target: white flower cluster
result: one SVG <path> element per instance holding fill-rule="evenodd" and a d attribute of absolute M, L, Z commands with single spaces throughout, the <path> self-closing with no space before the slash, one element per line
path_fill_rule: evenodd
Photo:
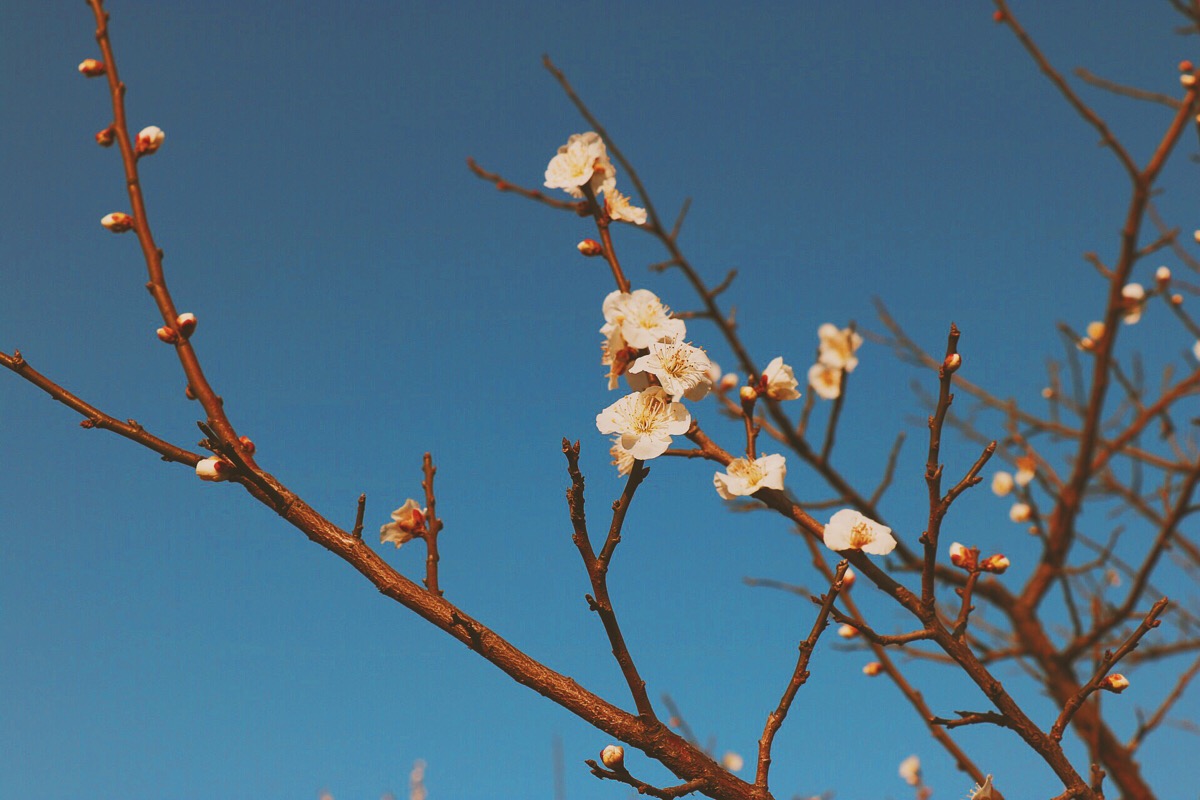
<path fill-rule="evenodd" d="M 589 131 L 581 134 L 573 134 L 550 161 L 545 172 L 545 187 L 563 190 L 579 200 L 585 197 L 584 186 L 594 198 L 603 193 L 606 212 L 610 219 L 626 221 L 638 225 L 646 224 L 647 216 L 646 210 L 631 205 L 629 198 L 616 190 L 616 170 L 608 156 L 606 146 L 598 134 Z"/>
<path fill-rule="evenodd" d="M 862 343 L 862 337 L 851 328 L 839 329 L 829 322 L 820 326 L 818 333 L 820 342 L 817 362 L 808 371 L 808 382 L 818 396 L 828 400 L 837 399 L 841 393 L 844 374 L 852 372 L 858 365 L 856 353 Z"/>

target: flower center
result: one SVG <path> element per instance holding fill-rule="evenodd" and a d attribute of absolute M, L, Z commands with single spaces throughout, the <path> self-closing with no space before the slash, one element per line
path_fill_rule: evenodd
<path fill-rule="evenodd" d="M 742 478 L 752 485 L 756 484 L 764 478 L 765 474 L 757 462 L 746 459 L 736 459 L 729 464 L 728 471 L 731 475 Z"/>
<path fill-rule="evenodd" d="M 860 549 L 873 541 L 874 537 L 873 532 L 869 524 L 864 521 L 860 521 L 852 527 L 850 534 L 850 549 Z"/>
<path fill-rule="evenodd" d="M 661 423 L 666 414 L 667 408 L 666 404 L 659 396 L 643 396 L 640 400 L 634 414 L 633 423 L 634 432 L 641 434 L 652 433 Z"/>

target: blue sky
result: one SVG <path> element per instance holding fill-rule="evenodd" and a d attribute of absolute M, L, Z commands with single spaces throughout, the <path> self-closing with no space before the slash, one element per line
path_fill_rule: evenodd
<path fill-rule="evenodd" d="M 708 279 L 742 271 L 728 295 L 753 354 L 807 366 L 823 321 L 876 329 L 870 300 L 880 296 L 925 347 L 940 348 L 952 319 L 962 328 L 966 374 L 1006 395 L 1033 398 L 1044 383 L 1043 360 L 1060 352 L 1054 321 L 1081 326 L 1099 314 L 1105 292 L 1081 253 L 1114 254 L 1127 188 L 1117 166 L 981 2 L 788 4 L 482 4 L 157 3 L 112 1 L 112 32 L 133 128 L 159 124 L 167 142 L 141 173 L 176 303 L 201 319 L 194 343 L 237 428 L 257 441 L 261 463 L 333 520 L 350 526 L 358 493 L 368 494 L 368 532 L 418 489 L 423 451 L 437 460 L 446 595 L 534 656 L 620 704 L 630 705 L 599 625 L 585 607 L 586 576 L 569 536 L 560 437 L 580 438 L 594 515 L 620 492 L 593 417 L 609 402 L 596 357 L 608 271 L 574 253 L 588 222 L 495 191 L 465 169 L 467 155 L 519 184 L 537 185 L 554 148 L 585 126 L 538 61 L 549 52 L 634 162 L 665 216 L 693 197 L 681 244 Z M 570 800 L 625 796 L 581 766 L 609 741 L 376 593 L 360 577 L 229 485 L 209 485 L 114 436 L 79 430 L 75 416 L 12 376 L 0 376 L 0 644 L 0 794 L 26 798 L 314 798 L 325 788 L 339 800 L 403 793 L 412 761 L 426 759 L 432 799 L 552 797 L 552 738 L 563 737 Z M 108 412 L 189 447 L 199 437 L 173 354 L 158 342 L 136 242 L 101 230 L 99 217 L 127 207 L 117 153 L 91 144 L 108 119 L 106 91 L 74 70 L 96 51 L 84 4 L 10 4 L 0 56 L 5 233 L 0 239 L 0 345 Z M 749 757 L 814 612 L 787 595 L 742 586 L 745 575 L 812 583 L 807 551 L 778 519 L 728 513 L 711 488 L 710 466 L 658 462 L 637 500 L 610 580 L 615 602 L 653 698 L 669 691 L 701 736 Z M 824 647 L 777 743 L 776 797 L 835 789 L 839 798 L 908 796 L 895 766 L 918 752 L 939 798 L 969 789 L 889 684 L 861 677 L 863 654 Z M 1174 36 L 1168 4 L 1017 3 L 1016 11 L 1053 61 L 1175 94 L 1177 61 L 1195 55 L 1195 41 Z M 910 433 L 896 484 L 884 505 L 899 531 L 915 542 L 924 515 L 922 407 L 908 386 L 919 373 L 869 343 L 846 406 L 837 463 L 862 486 L 874 485 L 896 432 Z M 1051 774 L 1004 733 L 965 730 L 958 738 L 1012 797 L 1055 794 Z M 1029 543 L 1015 538 L 1005 503 L 980 490 L 954 510 L 952 534 L 1012 551 L 1016 581 Z M 631 279 L 679 310 L 696 305 L 680 275 L 645 270 L 662 256 L 647 236 L 620 229 L 617 244 Z M 1165 110 L 1087 93 L 1143 159 L 1170 118 Z M 1177 152 L 1160 205 L 1174 224 L 1195 227 L 1194 136 Z M 1180 795 L 1194 739 L 1165 730 L 1144 767 L 1168 796 Z M 946 672 L 916 666 L 911 675 L 939 712 L 984 705 L 975 689 Z M 1128 344 L 1180 364 L 1191 343 L 1161 317 L 1129 332 Z M 693 322 L 688 334 L 722 364 L 733 360 L 713 329 Z M 730 448 L 741 434 L 706 404 L 694 412 Z M 813 500 L 828 494 L 797 464 L 787 484 Z M 385 557 L 416 577 L 424 554 L 413 544 Z M 864 592 L 860 600 L 888 628 L 904 621 Z M 946 456 L 961 472 L 976 450 L 956 439 Z M 1123 703 L 1153 708 L 1159 695 L 1128 692 Z M 631 757 L 636 774 L 664 781 L 663 771 Z M 1043 700 L 1027 694 L 1040 719 L 1053 718 Z"/>

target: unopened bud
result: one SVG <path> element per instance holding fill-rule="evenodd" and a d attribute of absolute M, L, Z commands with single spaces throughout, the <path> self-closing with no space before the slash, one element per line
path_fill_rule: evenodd
<path fill-rule="evenodd" d="M 250 438 L 246 436 L 241 436 L 238 441 L 247 454 L 253 455 L 256 450 L 256 446 Z"/>
<path fill-rule="evenodd" d="M 1198 229 L 1193 232 L 1193 237 L 1196 242 L 1200 244 L 1200 229 Z M 1198 115 L 1196 120 L 1200 121 L 1200 115 Z"/>
<path fill-rule="evenodd" d="M 215 482 L 228 480 L 233 467 L 231 465 L 217 457 L 211 457 L 200 460 L 197 464 L 195 470 L 198 477 L 202 480 Z"/>
<path fill-rule="evenodd" d="M 845 591 L 850 589 L 854 584 L 857 578 L 856 574 L 851 567 L 847 569 L 842 578 L 842 590 Z"/>
<path fill-rule="evenodd" d="M 197 397 L 189 382 L 185 387 L 185 397 L 189 400 L 196 400 Z"/>
<path fill-rule="evenodd" d="M 189 338 L 196 328 L 197 322 L 196 316 L 189 312 L 178 315 L 176 319 L 176 327 L 183 338 Z"/>
<path fill-rule="evenodd" d="M 1005 19 L 1005 15 L 1003 11 L 997 10 L 992 13 L 992 18 L 995 23 L 1002 23 Z"/>
<path fill-rule="evenodd" d="M 603 764 L 610 769 L 624 769 L 624 752 L 623 747 L 616 745 L 608 745 L 601 752 L 600 757 Z"/>
<path fill-rule="evenodd" d="M 1157 268 L 1155 275 L 1156 281 L 1160 284 L 1166 284 L 1171 280 L 1172 274 L 1170 269 L 1165 265 Z"/>
<path fill-rule="evenodd" d="M 95 134 L 95 139 L 97 144 L 102 147 L 110 147 L 113 143 L 115 139 L 115 133 L 113 127 L 109 126 Z"/>
<path fill-rule="evenodd" d="M 949 556 L 952 564 L 965 570 L 970 571 L 976 566 L 976 556 L 971 549 L 957 542 L 953 542 L 949 549 Z"/>
<path fill-rule="evenodd" d="M 1197 81 L 1197 77 L 1192 74 L 1181 74 L 1179 79 L 1182 86 L 1189 89 L 1195 85 Z"/>
<path fill-rule="evenodd" d="M 114 233 L 123 233 L 132 229 L 134 222 L 133 217 L 122 212 L 115 212 L 102 217 L 101 222 L 102 226 Z"/>
<path fill-rule="evenodd" d="M 720 391 L 726 392 L 737 386 L 739 382 L 739 376 L 735 373 L 726 373 L 720 380 L 718 387 Z"/>
<path fill-rule="evenodd" d="M 1041 397 L 1044 399 L 1052 399 L 1055 395 L 1054 389 L 1050 387 L 1044 387 L 1041 391 Z"/>
<path fill-rule="evenodd" d="M 1181 306 L 1184 299 L 1182 294 L 1177 293 L 1170 296 L 1170 300 L 1171 304 L 1177 306 Z"/>
<path fill-rule="evenodd" d="M 1095 345 L 1094 340 L 1090 337 L 1085 336 L 1077 342 L 1077 349 L 1085 351 L 1090 351 L 1094 349 Z"/>
<path fill-rule="evenodd" d="M 165 134 L 161 129 L 156 126 L 148 126 L 139 132 L 136 138 L 135 150 L 138 155 L 149 155 L 155 153 L 162 145 L 165 138 Z"/>
<path fill-rule="evenodd" d="M 89 58 L 84 60 L 77 66 L 80 73 L 89 78 L 101 76 L 106 73 L 106 66 L 104 62 L 94 59 Z"/>
<path fill-rule="evenodd" d="M 1029 521 L 1032 517 L 1032 509 L 1027 503 L 1016 503 L 1010 509 L 1009 515 L 1012 522 L 1019 523 L 1023 523 Z"/>
<path fill-rule="evenodd" d="M 1093 321 L 1088 324 L 1086 330 L 1087 336 L 1093 340 L 1099 340 L 1104 337 L 1106 330 L 1105 323 L 1098 321 Z"/>
<path fill-rule="evenodd" d="M 744 402 L 754 402 L 758 396 L 757 390 L 751 386 L 743 386 L 739 391 L 739 397 Z"/>
<path fill-rule="evenodd" d="M 956 371 L 961 366 L 962 360 L 960 354 L 956 353 L 952 353 L 946 357 L 943 363 L 943 368 L 947 374 L 951 374 Z"/>
<path fill-rule="evenodd" d="M 158 338 L 163 342 L 167 344 L 173 344 L 177 343 L 179 338 L 178 333 L 175 329 L 167 326 L 164 326 L 157 329 L 156 333 Z"/>
<path fill-rule="evenodd" d="M 993 554 L 982 561 L 979 566 L 982 571 L 998 574 L 1002 574 L 1010 566 L 1010 562 L 1008 558 L 1002 554 Z"/>
<path fill-rule="evenodd" d="M 859 630 L 853 626 L 848 624 L 843 624 L 838 629 L 837 633 L 839 637 L 846 639 L 856 638 L 859 634 Z"/>
<path fill-rule="evenodd" d="M 1131 685 L 1129 681 L 1123 674 L 1118 673 L 1114 673 L 1105 677 L 1101 683 L 1099 688 L 1119 694 Z"/>
<path fill-rule="evenodd" d="M 863 666 L 862 670 L 863 674 L 869 677 L 874 677 L 880 674 L 884 669 L 882 664 L 877 661 L 872 661 Z"/>
<path fill-rule="evenodd" d="M 577 248 L 581 254 L 587 257 L 594 257 L 604 254 L 603 246 L 598 242 L 592 239 L 584 239 L 577 244 Z"/>
<path fill-rule="evenodd" d="M 1180 72 L 1192 72 L 1194 68 L 1193 62 L 1189 60 L 1183 60 L 1178 63 L 1178 68 Z"/>

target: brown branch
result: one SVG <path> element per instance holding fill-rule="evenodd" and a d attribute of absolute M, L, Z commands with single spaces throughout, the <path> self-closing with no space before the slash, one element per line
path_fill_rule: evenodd
<path fill-rule="evenodd" d="M 361 539 L 364 521 L 366 498 L 366 494 L 362 492 L 358 498 L 355 521 L 351 533 L 353 537 Z"/>
<path fill-rule="evenodd" d="M 422 486 L 424 490 L 426 505 L 426 528 L 422 537 L 427 547 L 425 586 L 427 590 L 440 596 L 444 593 L 439 588 L 438 565 L 440 561 L 437 538 L 443 527 L 442 520 L 436 516 L 436 499 L 434 489 L 434 477 L 437 471 L 432 462 L 431 453 L 426 452 L 423 457 L 423 475 Z"/>
<path fill-rule="evenodd" d="M 1163 721 L 1167 712 L 1182 696 L 1187 687 L 1200 670 L 1200 659 L 1196 659 L 1192 665 L 1179 676 L 1174 687 L 1148 720 L 1139 721 L 1137 729 L 1126 746 L 1131 751 L 1136 750 L 1143 742 L 1147 735 L 1157 728 Z"/>
<path fill-rule="evenodd" d="M 700 790 L 705 787 L 706 781 L 698 778 L 674 787 L 659 788 L 633 777 L 623 766 L 610 770 L 599 765 L 596 761 L 589 759 L 584 762 L 597 778 L 611 780 L 626 784 L 635 788 L 639 794 L 646 795 L 664 800 L 671 800 Z"/>
<path fill-rule="evenodd" d="M 1173 109 L 1178 109 L 1180 102 L 1176 98 L 1163 94 L 1121 84 L 1098 76 L 1083 67 L 1078 67 L 1073 70 L 1075 75 L 1085 82 L 1097 87 L 1116 94 L 1139 100 L 1161 104 Z"/>
<path fill-rule="evenodd" d="M 506 180 L 498 174 L 485 170 L 471 157 L 466 158 L 468 168 L 478 177 L 494 184 L 497 190 L 504 192 L 510 192 L 535 201 L 556 209 L 572 211 L 580 216 L 587 216 L 589 212 L 586 201 L 566 201 L 551 197 L 539 190 L 528 189 Z"/>

